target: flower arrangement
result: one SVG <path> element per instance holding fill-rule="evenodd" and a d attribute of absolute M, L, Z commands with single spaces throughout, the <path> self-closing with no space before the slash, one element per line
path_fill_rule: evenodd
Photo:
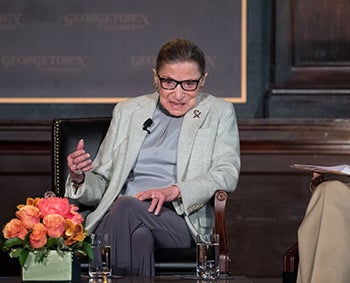
<path fill-rule="evenodd" d="M 27 198 L 25 206 L 22 204 L 17 206 L 16 217 L 10 220 L 3 228 L 3 240 L 1 246 L 3 250 L 9 252 L 10 257 L 19 258 L 19 262 L 23 268 L 30 251 L 34 253 L 36 262 L 43 262 L 48 255 L 50 250 L 54 250 L 62 256 L 67 251 L 79 253 L 93 257 L 93 255 L 90 243 L 91 240 L 82 224 L 84 219 L 77 211 L 78 207 L 69 203 L 68 199 L 57 197 L 49 191 L 44 198 Z"/>

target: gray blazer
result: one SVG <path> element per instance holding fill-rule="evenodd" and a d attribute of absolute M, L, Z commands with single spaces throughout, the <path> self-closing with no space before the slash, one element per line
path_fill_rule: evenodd
<path fill-rule="evenodd" d="M 231 103 L 204 93 L 200 93 L 194 108 L 185 115 L 178 142 L 177 167 L 177 185 L 181 192 L 181 199 L 173 202 L 176 212 L 184 217 L 189 228 L 194 237 L 199 233 L 207 233 L 211 232 L 214 222 L 213 208 L 208 201 L 218 189 L 233 191 L 236 187 L 239 178 L 240 160 L 239 136 L 234 108 Z M 148 118 L 152 118 L 160 95 L 156 92 L 149 95 L 139 96 L 117 104 L 113 111 L 113 117 L 108 131 L 93 162 L 94 170 L 85 173 L 85 181 L 76 193 L 68 178 L 66 185 L 66 196 L 86 205 L 95 205 L 96 209 L 86 217 L 86 230 L 93 232 L 114 201 L 118 197 L 129 174 L 132 169 L 144 139 L 147 133 L 142 129 L 142 125 Z"/>

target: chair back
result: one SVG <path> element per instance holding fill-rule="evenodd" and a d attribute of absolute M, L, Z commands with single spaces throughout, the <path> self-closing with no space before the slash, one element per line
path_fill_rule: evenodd
<path fill-rule="evenodd" d="M 65 183 L 68 175 L 67 158 L 68 154 L 74 151 L 80 139 L 84 139 L 85 149 L 90 154 L 92 159 L 94 158 L 103 139 L 108 129 L 111 119 L 108 117 L 102 117 L 100 118 L 77 118 L 57 119 L 53 120 L 52 127 L 52 144 L 51 148 L 52 152 L 51 156 L 52 160 L 52 188 L 57 196 L 63 196 L 64 194 Z"/>

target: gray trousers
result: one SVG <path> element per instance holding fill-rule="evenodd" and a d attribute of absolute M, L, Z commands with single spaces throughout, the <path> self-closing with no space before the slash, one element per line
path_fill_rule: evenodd
<path fill-rule="evenodd" d="M 161 211 L 157 216 L 152 213 L 148 212 L 150 202 L 141 201 L 129 196 L 122 196 L 116 200 L 97 228 L 96 233 L 110 233 L 112 237 L 112 266 L 114 275 L 128 275 L 149 277 L 155 275 L 154 264 L 154 248 L 172 248 L 179 247 L 184 248 L 191 247 L 193 240 L 189 230 L 183 218 L 170 208 L 162 207 Z"/>

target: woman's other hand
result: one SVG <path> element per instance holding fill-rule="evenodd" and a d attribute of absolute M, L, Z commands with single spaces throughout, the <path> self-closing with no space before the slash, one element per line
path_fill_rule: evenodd
<path fill-rule="evenodd" d="M 180 189 L 176 186 L 175 185 L 164 188 L 156 189 L 150 189 L 136 194 L 134 197 L 142 201 L 147 200 L 151 200 L 151 202 L 150 206 L 148 210 L 149 212 L 153 212 L 156 215 L 158 215 L 165 201 L 166 202 L 170 202 L 181 197 L 181 193 Z"/>

